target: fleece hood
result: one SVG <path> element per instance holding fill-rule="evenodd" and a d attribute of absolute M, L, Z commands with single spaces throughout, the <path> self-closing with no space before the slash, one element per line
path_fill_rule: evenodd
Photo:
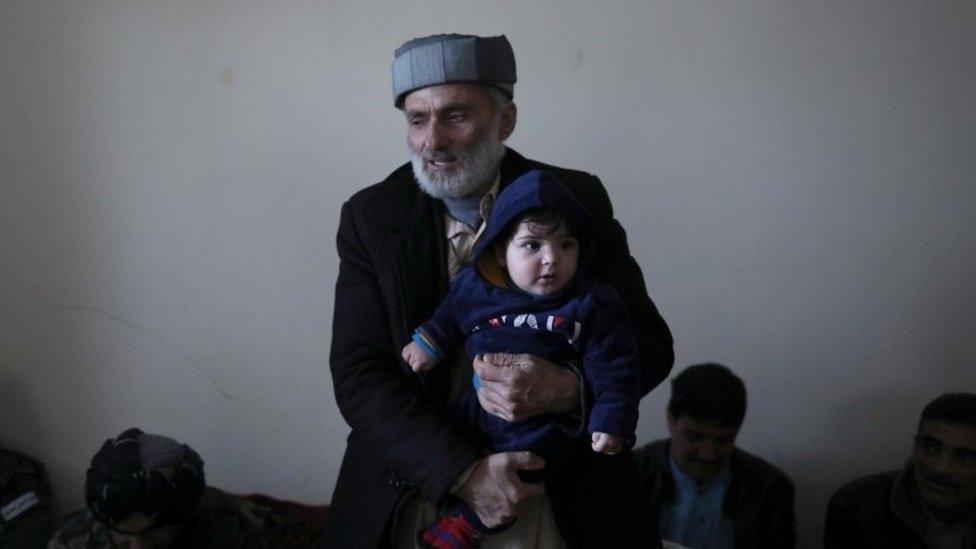
<path fill-rule="evenodd" d="M 479 273 L 487 280 L 498 287 L 506 285 L 505 276 L 495 256 L 493 245 L 501 236 L 507 232 L 507 228 L 527 211 L 534 209 L 545 209 L 558 212 L 580 243 L 580 257 L 575 280 L 579 280 L 579 274 L 587 270 L 590 245 L 590 219 L 586 211 L 568 188 L 564 185 L 551 173 L 539 170 L 532 170 L 517 178 L 499 193 L 491 212 L 484 232 L 475 244 L 473 251 L 474 264 Z"/>

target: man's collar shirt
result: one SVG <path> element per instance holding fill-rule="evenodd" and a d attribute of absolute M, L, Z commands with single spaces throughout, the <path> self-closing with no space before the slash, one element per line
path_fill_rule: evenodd
<path fill-rule="evenodd" d="M 732 548 L 734 544 L 734 521 L 723 513 L 723 503 L 731 482 L 731 468 L 727 468 L 715 477 L 701 483 L 682 471 L 669 452 L 668 465 L 675 482 L 675 499 L 662 508 L 659 527 L 662 538 L 695 549 L 713 549 Z"/>
<path fill-rule="evenodd" d="M 476 229 L 452 217 L 445 208 L 445 225 L 448 242 L 448 273 L 452 280 L 460 270 L 471 264 L 471 257 L 474 244 L 478 237 L 484 232 L 486 224 L 483 220 Z M 490 213 L 498 192 L 500 179 L 497 175 L 492 187 L 481 200 L 479 205 L 482 219 L 487 219 Z"/>

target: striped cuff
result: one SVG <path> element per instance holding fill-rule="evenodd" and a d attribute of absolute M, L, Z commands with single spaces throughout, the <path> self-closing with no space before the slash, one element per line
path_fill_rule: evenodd
<path fill-rule="evenodd" d="M 412 339 L 418 346 L 432 358 L 434 362 L 441 361 L 442 355 L 437 349 L 434 343 L 424 334 L 419 329 L 413 333 Z"/>

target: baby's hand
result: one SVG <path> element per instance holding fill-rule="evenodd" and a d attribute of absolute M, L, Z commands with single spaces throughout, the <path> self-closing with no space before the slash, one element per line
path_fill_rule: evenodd
<path fill-rule="evenodd" d="M 402 349 L 402 359 L 410 365 L 414 372 L 423 372 L 431 369 L 436 364 L 432 357 L 425 352 L 416 342 L 411 342 Z"/>
<path fill-rule="evenodd" d="M 613 455 L 619 453 L 623 448 L 623 442 L 621 438 L 613 435 L 601 432 L 593 432 L 591 437 L 592 439 L 592 449 L 597 452 Z"/>

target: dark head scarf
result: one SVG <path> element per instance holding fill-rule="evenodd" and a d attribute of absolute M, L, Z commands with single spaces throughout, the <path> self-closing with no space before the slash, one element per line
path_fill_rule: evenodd
<path fill-rule="evenodd" d="M 167 437 L 145 433 L 132 427 L 115 438 L 107 440 L 92 460 L 87 475 L 85 490 L 86 502 L 94 517 L 110 528 L 136 511 L 150 516 L 155 515 L 157 524 L 177 524 L 190 516 L 203 492 L 205 485 L 203 462 L 194 450 Z"/>

